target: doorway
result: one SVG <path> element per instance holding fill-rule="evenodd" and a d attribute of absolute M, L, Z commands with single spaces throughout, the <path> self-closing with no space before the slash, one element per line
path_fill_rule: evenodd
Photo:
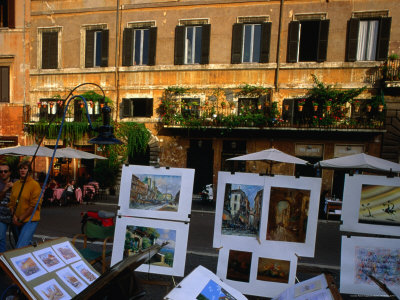
<path fill-rule="evenodd" d="M 205 185 L 213 183 L 213 168 L 214 152 L 212 146 L 212 140 L 205 140 L 197 139 L 195 140 L 190 140 L 190 146 L 187 152 L 187 168 L 191 168 L 195 169 L 195 176 L 193 190 L 193 194 L 198 194 L 201 192 Z"/>

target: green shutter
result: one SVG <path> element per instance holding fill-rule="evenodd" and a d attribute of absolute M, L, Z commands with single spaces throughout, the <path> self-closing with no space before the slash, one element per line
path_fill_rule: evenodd
<path fill-rule="evenodd" d="M 392 18 L 390 17 L 381 18 L 379 24 L 379 32 L 377 46 L 377 53 L 376 60 L 386 60 L 388 55 L 390 37 L 391 23 Z"/>
<path fill-rule="evenodd" d="M 299 39 L 300 22 L 298 21 L 293 21 L 289 23 L 288 34 L 287 58 L 287 62 L 292 63 L 296 63 L 298 59 Z"/>
<path fill-rule="evenodd" d="M 270 22 L 265 22 L 261 24 L 261 34 L 260 53 L 260 63 L 268 63 L 269 61 L 270 47 L 271 31 L 272 23 Z"/>
<path fill-rule="evenodd" d="M 156 54 L 157 36 L 157 27 L 153 27 L 149 28 L 149 56 L 148 65 L 155 65 Z"/>
<path fill-rule="evenodd" d="M 86 68 L 90 68 L 94 67 L 94 36 L 95 30 L 86 30 L 86 37 L 85 56 L 85 66 Z"/>
<path fill-rule="evenodd" d="M 109 31 L 108 29 L 107 29 L 102 30 L 101 38 L 102 36 L 101 47 L 101 62 L 100 66 L 103 67 L 108 67 L 108 63 L 109 45 Z"/>
<path fill-rule="evenodd" d="M 42 32 L 42 69 L 57 69 L 58 65 L 58 32 L 56 31 L 51 31 L 49 32 Z"/>
<path fill-rule="evenodd" d="M 176 26 L 175 31 L 175 43 L 174 60 L 174 64 L 177 65 L 183 65 L 184 63 L 185 37 L 184 39 L 185 32 L 185 26 Z"/>
<path fill-rule="evenodd" d="M 329 28 L 330 20 L 320 20 L 319 33 L 318 47 L 317 54 L 317 60 L 318 62 L 322 62 L 327 60 L 328 39 L 329 33 Z"/>
<path fill-rule="evenodd" d="M 243 29 L 243 24 L 242 24 L 237 23 L 233 25 L 232 32 L 232 38 L 231 59 L 231 63 L 234 64 L 239 64 L 241 63 L 242 55 L 242 49 Z"/>
<path fill-rule="evenodd" d="M 206 24 L 202 26 L 202 36 L 201 59 L 200 64 L 209 64 L 209 60 L 210 44 L 211 26 L 210 24 Z"/>
<path fill-rule="evenodd" d="M 125 99 L 122 99 L 122 117 L 131 117 L 132 115 L 132 108 L 131 110 L 132 104 L 132 100 L 127 98 L 123 98 Z"/>
<path fill-rule="evenodd" d="M 131 66 L 133 63 L 133 37 L 134 29 L 132 28 L 125 28 L 123 32 L 123 38 L 122 65 L 125 66 Z"/>
<path fill-rule="evenodd" d="M 357 18 L 351 18 L 348 22 L 347 44 L 346 47 L 347 47 L 346 52 L 346 61 L 350 61 L 351 62 L 356 61 L 357 57 L 358 40 L 359 28 L 360 20 Z"/>

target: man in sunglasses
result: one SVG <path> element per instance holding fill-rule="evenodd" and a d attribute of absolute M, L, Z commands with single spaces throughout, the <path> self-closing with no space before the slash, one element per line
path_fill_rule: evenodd
<path fill-rule="evenodd" d="M 10 177 L 11 175 L 10 166 L 4 163 L 0 163 L 0 253 L 5 252 L 6 250 L 6 234 L 8 226 L 12 220 L 12 215 L 10 209 L 8 208 L 8 204 L 10 200 L 10 196 L 13 183 Z"/>

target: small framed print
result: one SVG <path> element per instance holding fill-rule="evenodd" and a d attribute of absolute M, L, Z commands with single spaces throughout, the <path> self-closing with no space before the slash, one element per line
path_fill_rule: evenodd
<path fill-rule="evenodd" d="M 137 270 L 138 271 L 168 275 L 183 276 L 185 264 L 189 227 L 189 223 L 129 217 L 122 217 L 117 219 L 113 248 L 111 263 L 113 265 L 119 262 L 125 257 L 136 254 L 152 245 L 157 244 L 161 245 L 166 242 L 168 243 L 161 248 L 159 252 L 146 264 L 142 264 Z"/>
<path fill-rule="evenodd" d="M 52 246 L 55 251 L 63 261 L 67 264 L 77 261 L 82 259 L 76 250 L 69 241 L 66 242 L 60 243 Z"/>
<path fill-rule="evenodd" d="M 19 256 L 13 257 L 12 256 L 11 260 L 15 268 L 19 273 L 26 281 L 30 281 L 43 275 L 47 274 L 47 272 L 33 256 L 30 252 Z"/>
<path fill-rule="evenodd" d="M 71 265 L 72 269 L 84 279 L 89 285 L 95 281 L 99 276 L 96 272 L 92 270 L 92 268 L 87 265 L 84 261 L 79 261 L 75 263 L 74 263 Z"/>
<path fill-rule="evenodd" d="M 55 279 L 51 279 L 33 288 L 39 294 L 42 299 L 47 300 L 55 300 L 53 299 L 62 300 L 66 300 L 71 299 L 71 297 L 61 286 Z"/>
<path fill-rule="evenodd" d="M 339 229 L 344 231 L 388 235 L 396 236 L 400 236 L 400 178 L 389 178 L 385 176 L 367 175 L 356 175 L 350 176 L 346 174 L 344 188 L 342 212 L 341 216 L 343 223 Z"/>
<path fill-rule="evenodd" d="M 78 294 L 82 291 L 88 286 L 83 279 L 76 274 L 70 267 L 66 267 L 56 272 L 57 275 L 61 281 L 77 294 Z"/>
<path fill-rule="evenodd" d="M 55 252 L 53 248 L 49 247 L 36 251 L 34 251 L 33 254 L 48 272 L 51 272 L 65 266 L 65 264 L 61 259 Z"/>
<path fill-rule="evenodd" d="M 189 221 L 192 199 L 194 176 L 194 169 L 174 168 L 166 168 L 164 167 L 158 168 L 146 166 L 128 165 L 130 166 L 123 166 L 121 183 L 120 187 L 119 202 L 120 209 L 118 213 L 120 215 L 174 220 Z"/>

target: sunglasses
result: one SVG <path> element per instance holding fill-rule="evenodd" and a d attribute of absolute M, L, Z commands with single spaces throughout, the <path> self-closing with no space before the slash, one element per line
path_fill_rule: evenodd
<path fill-rule="evenodd" d="M 8 173 L 10 171 L 8 170 L 0 170 L 0 173 Z"/>

